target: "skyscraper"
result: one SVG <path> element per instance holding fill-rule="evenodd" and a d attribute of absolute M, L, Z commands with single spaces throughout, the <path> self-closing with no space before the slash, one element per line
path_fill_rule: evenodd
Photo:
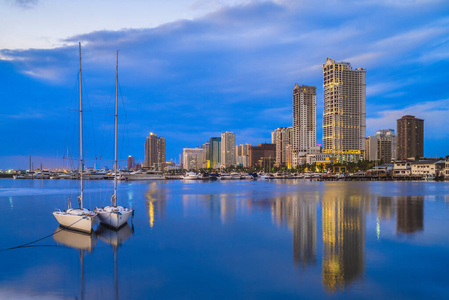
<path fill-rule="evenodd" d="M 293 127 L 279 127 L 274 130 L 274 142 L 276 145 L 276 163 L 280 166 L 285 166 L 287 163 L 287 146 L 292 144 L 293 142 Z"/>
<path fill-rule="evenodd" d="M 130 155 L 129 157 L 128 155 L 127 166 L 128 170 L 132 170 L 134 168 L 135 164 L 135 157 Z"/>
<path fill-rule="evenodd" d="M 209 145 L 210 153 L 210 167 L 214 169 L 219 167 L 221 160 L 221 138 L 219 137 L 211 137 L 210 140 L 210 147 Z"/>
<path fill-rule="evenodd" d="M 159 169 L 162 163 L 166 162 L 166 143 L 165 138 L 161 137 L 157 137 L 157 135 L 151 132 L 146 139 L 145 144 L 145 149 L 144 168 L 152 168 Z"/>
<path fill-rule="evenodd" d="M 236 162 L 235 153 L 235 133 L 226 131 L 221 134 L 221 167 L 226 168 L 230 167 L 231 166 L 235 166 Z"/>
<path fill-rule="evenodd" d="M 323 149 L 324 153 L 330 153 L 335 155 L 338 161 L 342 162 L 347 161 L 357 161 L 362 158 L 365 147 L 366 113 L 366 69 L 362 68 L 352 69 L 350 63 L 346 62 L 336 62 L 328 57 L 323 67 L 323 88 L 324 94 L 323 123 Z"/>
<path fill-rule="evenodd" d="M 418 156 L 423 158 L 424 154 L 424 120 L 416 118 L 410 115 L 406 115 L 397 120 L 397 153 L 398 159 L 404 159 Z"/>
<path fill-rule="evenodd" d="M 299 157 L 311 153 L 313 148 L 316 147 L 316 87 L 312 86 L 306 86 L 304 85 L 300 86 L 296 83 L 293 89 L 293 136 L 292 140 L 293 150 L 293 166 L 297 166 L 299 163 Z"/>

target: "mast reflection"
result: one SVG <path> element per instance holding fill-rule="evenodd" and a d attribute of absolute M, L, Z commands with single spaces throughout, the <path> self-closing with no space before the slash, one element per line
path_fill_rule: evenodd
<path fill-rule="evenodd" d="M 322 201 L 323 250 L 322 271 L 322 278 L 323 286 L 330 291 L 340 290 L 344 290 L 347 284 L 359 276 L 364 269 L 365 261 L 364 255 L 365 243 L 365 222 L 364 199 L 359 195 L 341 187 L 336 188 L 330 188 L 325 191 Z"/>
<path fill-rule="evenodd" d="M 95 232 L 102 241 L 108 243 L 113 247 L 114 253 L 114 279 L 115 295 L 115 299 L 118 300 L 119 298 L 118 270 L 117 253 L 117 248 L 128 239 L 133 235 L 133 231 L 127 222 L 126 224 L 117 230 L 111 229 L 107 227 L 100 224 Z"/>
<path fill-rule="evenodd" d="M 84 299 L 84 251 L 93 252 L 97 241 L 97 235 L 94 233 L 89 234 L 71 230 L 62 227 L 58 227 L 53 234 L 53 238 L 58 245 L 62 244 L 71 248 L 79 250 L 80 260 L 80 277 L 80 294 L 81 299 Z"/>

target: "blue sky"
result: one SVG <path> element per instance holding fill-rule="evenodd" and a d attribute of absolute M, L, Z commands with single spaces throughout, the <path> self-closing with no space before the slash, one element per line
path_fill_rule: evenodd
<path fill-rule="evenodd" d="M 76 112 L 69 110 L 77 108 L 78 41 L 82 42 L 83 60 L 83 85 L 86 107 L 86 155 L 92 159 L 103 157 L 99 165 L 111 165 L 112 151 L 113 105 L 115 78 L 115 51 L 119 50 L 119 68 L 120 88 L 126 116 L 121 118 L 120 151 L 122 160 L 131 155 L 142 161 L 145 137 L 150 131 L 167 138 L 167 159 L 177 159 L 183 147 L 194 147 L 225 131 L 235 131 L 237 142 L 255 144 L 269 141 L 273 128 L 292 125 L 291 109 L 292 89 L 295 83 L 317 86 L 318 142 L 322 141 L 322 65 L 328 57 L 367 69 L 367 136 L 382 128 L 396 128 L 396 119 L 407 113 L 425 119 L 425 156 L 449 155 L 449 72 L 449 1 L 380 0 L 376 1 L 197 1 L 179 0 L 164 4 L 153 1 L 132 1 L 124 5 L 119 1 L 101 2 L 94 5 L 78 1 L 78 6 L 86 6 L 86 12 L 73 6 L 70 1 L 62 1 L 57 5 L 50 1 L 3 0 L 0 5 L 0 74 L 2 81 L 2 104 L 0 123 L 0 168 L 26 168 L 30 154 L 36 167 L 41 163 L 49 167 L 63 164 L 61 157 L 69 146 L 73 155 L 77 156 Z"/>

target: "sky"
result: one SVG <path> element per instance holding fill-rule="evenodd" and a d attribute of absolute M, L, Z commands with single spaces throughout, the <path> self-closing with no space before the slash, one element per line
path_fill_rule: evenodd
<path fill-rule="evenodd" d="M 292 125 L 292 89 L 296 83 L 317 86 L 317 140 L 322 141 L 323 92 L 322 65 L 328 58 L 350 62 L 353 68 L 367 68 L 366 89 L 367 137 L 384 128 L 396 129 L 396 120 L 407 113 L 425 120 L 425 156 L 444 156 L 449 153 L 449 2 L 445 0 L 369 0 L 289 1 L 224 0 L 120 1 L 98 1 L 0 0 L 0 75 L 2 79 L 0 119 L 0 169 L 28 168 L 30 155 L 35 168 L 41 165 L 48 168 L 70 166 L 70 161 L 62 157 L 78 157 L 78 41 L 82 44 L 85 151 L 88 166 L 110 166 L 113 155 L 113 106 L 115 94 L 115 55 L 119 50 L 119 158 L 123 160 L 133 154 L 138 162 L 144 159 L 144 140 L 150 131 L 166 138 L 168 160 L 178 161 L 182 148 L 198 146 L 225 131 L 235 132 L 237 144 L 270 142 L 271 130 Z"/>

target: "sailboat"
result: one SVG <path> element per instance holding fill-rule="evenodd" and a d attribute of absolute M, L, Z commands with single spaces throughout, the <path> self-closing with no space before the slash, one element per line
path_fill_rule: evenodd
<path fill-rule="evenodd" d="M 95 221 L 97 214 L 96 212 L 83 208 L 84 193 L 83 190 L 83 116 L 82 95 L 81 50 L 81 43 L 79 43 L 79 95 L 80 135 L 80 196 L 78 197 L 79 203 L 79 208 L 73 208 L 69 207 L 66 211 L 57 210 L 52 213 L 56 219 L 62 227 L 69 228 L 73 230 L 76 230 L 90 233 L 92 231 L 92 227 Z"/>
<path fill-rule="evenodd" d="M 111 206 L 107 206 L 103 208 L 96 208 L 95 211 L 98 215 L 100 222 L 105 225 L 113 228 L 117 229 L 126 224 L 128 219 L 133 213 L 133 209 L 127 208 L 121 206 L 117 206 L 117 182 L 118 178 L 117 149 L 118 118 L 118 51 L 117 51 L 116 74 L 116 82 L 115 105 L 115 139 L 114 162 L 114 193 L 111 198 Z"/>

